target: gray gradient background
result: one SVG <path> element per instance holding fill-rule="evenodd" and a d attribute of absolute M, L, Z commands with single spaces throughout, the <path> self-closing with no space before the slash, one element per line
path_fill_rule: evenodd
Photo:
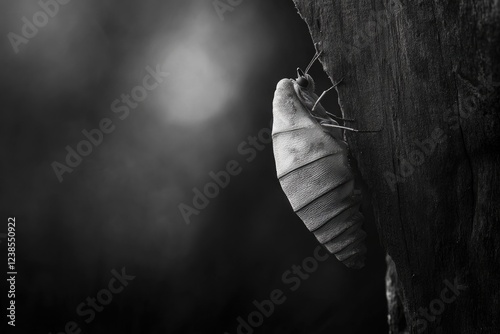
<path fill-rule="evenodd" d="M 1 163 L 1 234 L 7 231 L 7 217 L 17 217 L 17 325 L 13 333 L 59 333 L 67 321 L 76 321 L 86 333 L 236 333 L 236 318 L 256 310 L 251 301 L 266 299 L 274 288 L 285 290 L 287 299 L 254 333 L 387 333 L 384 282 L 385 265 L 375 229 L 367 219 L 368 261 L 365 269 L 353 272 L 331 257 L 293 293 L 281 280 L 282 273 L 312 254 L 318 243 L 291 209 L 276 179 L 271 144 L 250 162 L 236 148 L 250 136 L 269 126 L 272 116 L 272 99 L 276 84 L 282 77 L 294 77 L 296 66 L 305 67 L 314 53 L 310 34 L 290 0 L 245 1 L 220 20 L 210 1 L 73 1 L 61 7 L 59 13 L 16 55 L 6 36 L 9 31 L 20 33 L 22 16 L 30 17 L 40 9 L 35 1 L 6 1 L 0 3 L 1 59 L 2 140 Z M 237 160 L 244 170 L 187 226 L 177 207 L 181 203 L 191 204 L 193 187 L 202 188 L 210 179 L 207 173 L 224 169 L 228 160 Z M 96 128 L 103 117 L 110 117 L 117 128 L 70 174 L 65 174 L 63 183 L 58 182 L 50 163 L 64 160 L 66 144 L 73 147 L 84 138 L 80 131 Z M 143 81 L 146 65 L 162 64 L 171 76 L 122 122 L 110 111 L 110 102 Z M 136 278 L 88 325 L 74 312 L 78 304 L 108 285 L 112 270 L 124 267 Z M 331 85 L 318 62 L 311 71 L 320 92 Z M 331 111 L 338 111 L 334 92 L 322 104 Z M 6 263 L 6 242 L 1 242 L 2 262 Z M 2 310 L 7 300 L 2 296 Z"/>

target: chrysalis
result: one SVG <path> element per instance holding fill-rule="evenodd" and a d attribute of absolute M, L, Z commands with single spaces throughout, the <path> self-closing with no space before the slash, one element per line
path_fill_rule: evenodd
<path fill-rule="evenodd" d="M 298 68 L 298 79 L 282 79 L 277 85 L 273 102 L 273 128 L 272 133 L 274 154 L 278 179 L 293 209 L 321 244 L 349 268 L 363 268 L 366 250 L 364 243 L 366 234 L 361 228 L 364 218 L 359 211 L 361 197 L 354 194 L 354 176 L 348 160 L 348 144 L 342 140 L 342 129 L 360 131 L 339 125 L 333 118 L 319 103 L 320 98 L 314 93 L 314 80 L 307 73 L 311 65 L 321 54 L 316 54 L 304 73 Z"/>

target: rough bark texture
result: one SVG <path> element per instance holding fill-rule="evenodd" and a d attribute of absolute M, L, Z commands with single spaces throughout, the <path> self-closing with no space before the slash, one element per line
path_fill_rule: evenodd
<path fill-rule="evenodd" d="M 347 134 L 348 142 L 361 174 L 370 189 L 380 237 L 383 245 L 394 261 L 403 293 L 402 297 L 409 333 L 500 333 L 500 163 L 499 74 L 500 44 L 499 22 L 500 10 L 498 1 L 451 0 L 447 1 L 345 0 L 294 0 L 300 14 L 309 27 L 314 42 L 322 42 L 317 48 L 324 51 L 320 61 L 333 83 L 344 77 L 343 83 L 338 86 L 339 102 L 345 117 L 356 119 L 355 127 L 362 129 L 376 129 L 383 123 L 383 131 L 375 134 Z"/>

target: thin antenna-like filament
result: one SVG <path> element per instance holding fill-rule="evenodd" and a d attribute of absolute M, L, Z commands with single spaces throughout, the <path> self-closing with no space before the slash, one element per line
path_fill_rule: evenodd
<path fill-rule="evenodd" d="M 327 115 L 334 119 L 347 122 L 355 122 L 355 119 L 351 119 L 343 118 L 337 116 L 327 111 L 326 110 Z"/>
<path fill-rule="evenodd" d="M 328 92 L 334 88 L 338 85 L 343 81 L 343 78 L 341 78 L 338 82 L 331 87 L 324 91 L 317 100 L 316 100 L 314 105 L 313 106 L 312 110 L 313 112 L 320 101 L 325 95 Z"/>
<path fill-rule="evenodd" d="M 305 70 L 305 74 L 307 74 L 309 70 L 317 59 L 318 59 L 323 52 L 324 51 L 319 51 L 321 52 L 317 52 L 308 65 Z"/>
<path fill-rule="evenodd" d="M 376 130 L 360 130 L 343 126 L 326 123 L 319 123 L 323 126 L 335 128 L 345 129 L 346 130 L 356 132 L 369 133 L 380 132 L 381 130 L 382 129 Z"/>

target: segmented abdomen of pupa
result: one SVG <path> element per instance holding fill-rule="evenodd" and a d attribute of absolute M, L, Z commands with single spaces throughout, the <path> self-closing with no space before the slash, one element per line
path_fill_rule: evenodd
<path fill-rule="evenodd" d="M 359 212 L 360 198 L 354 195 L 354 176 L 349 165 L 347 143 L 333 137 L 319 124 L 314 120 L 298 98 L 293 88 L 293 80 L 283 79 L 278 83 L 273 102 L 273 129 L 272 133 L 274 154 L 278 179 L 293 209 L 321 244 L 347 266 L 353 268 L 360 268 L 364 266 L 366 248 L 364 244 L 365 233 L 362 229 L 363 215 Z"/>

